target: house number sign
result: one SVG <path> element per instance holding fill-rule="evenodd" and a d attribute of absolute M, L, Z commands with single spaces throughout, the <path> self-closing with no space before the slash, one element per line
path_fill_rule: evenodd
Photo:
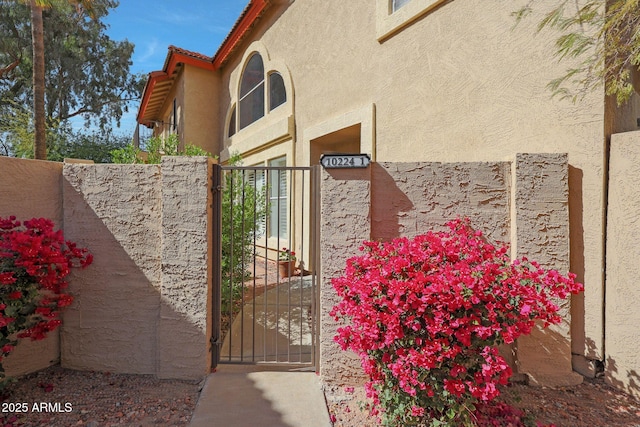
<path fill-rule="evenodd" d="M 321 165 L 325 168 L 366 168 L 370 163 L 370 158 L 368 154 L 323 154 L 320 159 Z"/>

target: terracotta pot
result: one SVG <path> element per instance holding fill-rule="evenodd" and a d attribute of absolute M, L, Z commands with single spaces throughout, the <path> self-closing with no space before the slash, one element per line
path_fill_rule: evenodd
<path fill-rule="evenodd" d="M 278 269 L 280 278 L 286 278 L 290 277 L 294 274 L 295 268 L 295 260 L 290 260 L 288 261 L 278 261 Z"/>

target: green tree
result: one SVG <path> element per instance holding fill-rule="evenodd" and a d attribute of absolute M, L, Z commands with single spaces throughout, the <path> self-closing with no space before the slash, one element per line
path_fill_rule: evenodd
<path fill-rule="evenodd" d="M 43 8 L 53 6 L 52 2 L 47 0 L 21 0 L 29 6 L 30 14 L 32 58 L 33 105 L 35 130 L 34 137 L 34 157 L 37 159 L 46 159 L 46 128 L 45 105 L 45 58 L 44 33 Z M 77 0 L 73 2 L 78 6 L 81 4 L 85 7 L 92 5 L 90 0 Z M 19 65 L 15 61 L 11 64 Z"/>
<path fill-rule="evenodd" d="M 131 138 L 127 135 L 115 134 L 111 131 L 104 133 L 95 131 L 90 133 L 81 131 L 69 131 L 70 133 L 65 137 L 52 139 L 48 147 L 47 154 L 48 159 L 52 161 L 62 161 L 66 158 L 73 158 L 78 159 L 91 160 L 97 163 L 112 163 L 112 151 L 122 148 L 130 144 Z"/>
<path fill-rule="evenodd" d="M 43 3 L 35 0 L 30 0 L 29 5 L 31 16 L 32 54 L 33 111 L 35 132 L 34 135 L 34 159 L 46 159 L 46 133 L 45 110 L 45 69 L 44 42 Z"/>
<path fill-rule="evenodd" d="M 119 2 L 112 0 L 53 0 L 36 2 L 23 0 L 0 0 L 0 67 L 0 102 L 0 109 L 7 107 L 7 102 L 16 102 L 30 106 L 35 95 L 34 124 L 37 158 L 42 157 L 40 126 L 45 122 L 45 128 L 62 124 L 75 117 L 82 117 L 87 125 L 96 125 L 103 129 L 108 129 L 113 120 L 118 122 L 124 113 L 128 111 L 129 101 L 138 100 L 144 81 L 140 75 L 131 75 L 129 71 L 134 46 L 129 41 L 115 42 L 105 34 L 106 27 L 102 20 Z M 31 42 L 40 36 L 31 34 L 37 27 L 31 23 L 37 20 L 38 8 L 42 15 L 43 49 L 34 49 Z M 34 79 L 38 69 L 38 60 L 43 58 L 44 65 L 43 79 Z M 39 101 L 41 88 L 44 92 L 43 102 Z M 40 52 L 47 52 L 41 57 Z"/>
<path fill-rule="evenodd" d="M 199 147 L 190 144 L 186 144 L 184 150 L 180 148 L 180 142 L 176 134 L 171 134 L 165 138 L 158 136 L 151 137 L 146 143 L 142 150 L 135 147 L 132 142 L 125 146 L 111 151 L 111 154 L 113 163 L 121 163 L 128 164 L 135 163 L 160 164 L 162 156 L 175 156 L 179 155 L 194 156 L 213 156 L 205 150 Z"/>
<path fill-rule="evenodd" d="M 537 26 L 539 30 L 547 29 L 556 30 L 559 34 L 555 44 L 557 57 L 561 60 L 570 60 L 572 65 L 567 69 L 565 74 L 550 82 L 549 87 L 555 95 L 576 100 L 603 84 L 607 95 L 615 96 L 619 105 L 629 100 L 634 91 L 638 91 L 640 83 L 636 81 L 640 65 L 640 0 L 561 0 L 546 14 Z M 529 0 L 525 6 L 514 13 L 518 21 L 529 15 L 533 12 L 536 0 Z"/>
<path fill-rule="evenodd" d="M 226 314 L 231 313 L 231 317 L 235 316 L 242 303 L 242 294 L 243 284 L 250 276 L 249 267 L 254 261 L 254 242 L 259 233 L 260 224 L 264 224 L 267 212 L 266 201 L 266 192 L 264 188 L 256 188 L 247 177 L 245 171 L 239 170 L 230 170 L 225 173 L 221 204 L 222 212 L 221 248 L 222 252 L 221 266 L 222 274 L 222 311 Z M 232 154 L 228 162 L 230 166 L 242 166 L 242 157 L 238 154 Z"/>
<path fill-rule="evenodd" d="M 127 146 L 131 141 L 131 137 L 124 135 L 118 135 L 111 131 L 104 132 L 73 129 L 69 124 L 53 124 L 47 128 L 47 158 L 52 161 L 62 161 L 66 158 L 75 158 L 91 160 L 97 163 L 108 163 L 112 161 L 111 151 Z M 34 134 L 32 111 L 24 106 L 13 104 L 13 108 L 0 109 L 0 155 L 11 156 L 23 158 L 34 158 L 33 146 Z"/>

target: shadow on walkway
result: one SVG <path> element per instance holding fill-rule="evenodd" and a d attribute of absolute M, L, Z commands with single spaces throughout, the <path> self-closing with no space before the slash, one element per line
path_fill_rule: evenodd
<path fill-rule="evenodd" d="M 276 370 L 267 366 L 253 365 L 227 365 L 219 365 L 217 372 L 208 375 L 189 427 L 330 427 L 331 423 L 318 376 L 313 372 Z"/>

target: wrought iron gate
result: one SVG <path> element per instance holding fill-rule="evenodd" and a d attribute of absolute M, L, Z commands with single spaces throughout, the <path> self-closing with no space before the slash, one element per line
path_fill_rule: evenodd
<path fill-rule="evenodd" d="M 317 324 L 317 305 L 319 254 L 319 220 L 318 167 L 257 166 L 253 167 L 214 165 L 213 182 L 214 199 L 213 212 L 213 363 L 252 363 L 289 364 L 315 366 L 318 333 Z M 284 258 L 296 258 L 294 263 L 284 264 Z"/>

